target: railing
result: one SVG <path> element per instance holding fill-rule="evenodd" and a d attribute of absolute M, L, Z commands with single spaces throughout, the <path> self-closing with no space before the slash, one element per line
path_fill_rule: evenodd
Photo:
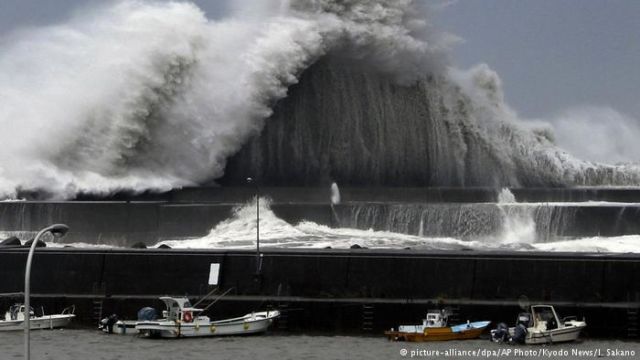
<path fill-rule="evenodd" d="M 75 314 L 75 305 L 72 305 L 67 307 L 62 310 L 61 314 Z"/>

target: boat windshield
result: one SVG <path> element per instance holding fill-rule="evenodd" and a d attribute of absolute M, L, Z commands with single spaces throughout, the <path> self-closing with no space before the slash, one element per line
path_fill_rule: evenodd
<path fill-rule="evenodd" d="M 554 329 L 558 327 L 558 325 L 555 313 L 552 307 L 548 306 L 540 307 L 535 307 L 532 309 L 534 313 L 535 326 L 538 327 L 543 323 L 547 330 Z"/>

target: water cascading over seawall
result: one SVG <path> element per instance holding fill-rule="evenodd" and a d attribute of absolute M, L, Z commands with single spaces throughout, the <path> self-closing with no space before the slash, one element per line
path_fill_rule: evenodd
<path fill-rule="evenodd" d="M 278 103 L 260 136 L 251 140 L 242 150 L 229 161 L 223 183 L 237 183 L 248 171 L 257 171 L 265 183 L 312 185 L 336 180 L 340 184 L 363 185 L 446 185 L 454 186 L 495 185 L 520 181 L 515 170 L 505 166 L 495 155 L 496 149 L 468 129 L 460 128 L 460 121 L 471 110 L 462 97 L 453 100 L 449 94 L 456 91 L 442 77 L 430 76 L 409 85 L 397 85 L 390 76 L 384 76 L 364 64 L 334 56 L 322 59 L 303 73 L 300 83 L 291 87 L 288 97 Z"/>
<path fill-rule="evenodd" d="M 554 146 L 549 129 L 530 129 L 504 101 L 500 77 L 485 64 L 463 71 L 449 65 L 450 37 L 432 28 L 423 2 L 407 0 L 393 2 L 378 0 L 274 2 L 261 17 L 232 16 L 211 20 L 194 4 L 175 2 L 152 2 L 123 0 L 78 15 L 61 24 L 19 33 L 10 41 L 0 43 L 0 116 L 2 152 L 0 159 L 0 198 L 16 198 L 35 193 L 46 199 L 70 199 L 85 193 L 107 196 L 119 191 L 161 191 L 218 182 L 225 185 L 243 185 L 247 176 L 257 177 L 264 185 L 327 185 L 334 181 L 341 185 L 456 186 L 516 187 L 590 185 L 640 185 L 640 169 L 633 165 L 608 165 L 582 161 Z"/>
<path fill-rule="evenodd" d="M 290 87 L 288 96 L 277 103 L 261 134 L 254 137 L 228 162 L 221 184 L 238 184 L 249 174 L 256 174 L 265 184 L 276 185 L 288 184 L 307 185 L 330 184 L 332 180 L 344 185 L 441 186 L 494 186 L 551 187 L 575 185 L 639 184 L 640 178 L 635 167 L 599 165 L 578 160 L 556 148 L 548 138 L 518 124 L 514 115 L 503 102 L 498 78 L 488 69 L 480 67 L 461 77 L 476 83 L 471 89 L 463 89 L 453 75 L 427 74 L 409 84 L 398 83 L 394 78 L 379 72 L 362 60 L 347 59 L 335 54 L 323 58 L 303 72 L 299 83 Z"/>
<path fill-rule="evenodd" d="M 555 240 L 567 236 L 575 236 L 578 232 L 578 222 L 575 216 L 579 209 L 572 207 L 540 205 L 471 204 L 384 204 L 366 203 L 345 205 L 338 207 L 341 226 L 354 228 L 379 230 L 431 237 L 451 237 L 469 240 L 487 238 L 493 238 L 491 241 L 520 242 L 531 243 L 537 241 Z"/>

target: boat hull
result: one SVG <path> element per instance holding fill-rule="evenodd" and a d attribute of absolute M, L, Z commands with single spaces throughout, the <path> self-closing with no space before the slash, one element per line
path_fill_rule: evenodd
<path fill-rule="evenodd" d="M 248 314 L 244 317 L 233 319 L 209 322 L 196 320 L 190 323 L 170 321 L 143 321 L 136 324 L 136 330 L 145 336 L 167 338 L 192 337 L 233 336 L 256 334 L 266 332 L 273 321 L 280 314 L 276 312 Z"/>
<path fill-rule="evenodd" d="M 538 330 L 529 330 L 525 339 L 525 344 L 545 344 L 554 343 L 571 342 L 577 340 L 581 332 L 587 325 L 579 325 L 577 326 L 570 326 L 549 330 L 542 331 Z M 510 334 L 514 335 L 514 328 L 510 328 Z"/>
<path fill-rule="evenodd" d="M 139 321 L 129 320 L 118 320 L 113 326 L 112 333 L 120 335 L 135 335 L 139 332 L 134 328 Z M 106 333 L 110 333 L 109 332 L 107 325 L 99 326 L 99 329 Z"/>
<path fill-rule="evenodd" d="M 577 340 L 581 332 L 584 327 L 568 327 L 570 328 L 555 329 L 550 331 L 536 332 L 531 333 L 526 337 L 525 342 L 527 344 L 543 344 L 552 343 L 571 342 Z"/>
<path fill-rule="evenodd" d="M 68 326 L 71 321 L 76 315 L 70 314 L 66 314 L 64 315 L 53 315 L 41 317 L 34 318 L 30 319 L 30 328 L 31 330 L 60 328 Z M 0 321 L 0 331 L 20 331 L 24 330 L 24 320 L 13 320 L 11 321 Z"/>
<path fill-rule="evenodd" d="M 385 334 L 390 340 L 399 341 L 417 342 L 440 341 L 472 339 L 479 337 L 488 326 L 490 322 L 486 321 L 477 326 L 472 326 L 468 328 L 463 328 L 459 325 L 454 327 L 425 328 L 423 332 L 413 332 L 391 331 L 384 332 Z"/>

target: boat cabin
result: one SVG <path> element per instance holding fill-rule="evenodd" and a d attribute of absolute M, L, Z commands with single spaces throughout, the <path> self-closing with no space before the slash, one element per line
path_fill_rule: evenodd
<path fill-rule="evenodd" d="M 427 328 L 446 327 L 448 318 L 448 314 L 443 310 L 429 310 L 425 319 L 423 319 L 423 327 Z"/>
<path fill-rule="evenodd" d="M 192 307 L 191 302 L 186 298 L 182 298 L 163 297 L 159 298 L 165 303 L 167 309 L 163 311 L 163 317 L 166 319 L 175 321 L 178 320 L 186 322 L 191 322 L 193 319 L 195 314 L 202 312 L 202 309 Z"/>
<path fill-rule="evenodd" d="M 531 307 L 531 313 L 533 321 L 533 328 L 542 331 L 557 329 L 561 324 L 560 320 L 557 315 L 553 306 L 549 305 L 535 305 Z"/>

